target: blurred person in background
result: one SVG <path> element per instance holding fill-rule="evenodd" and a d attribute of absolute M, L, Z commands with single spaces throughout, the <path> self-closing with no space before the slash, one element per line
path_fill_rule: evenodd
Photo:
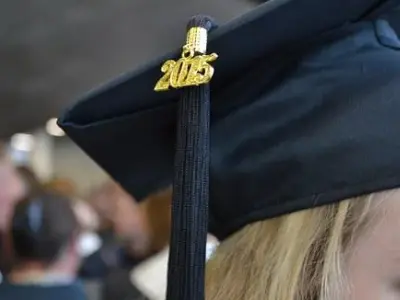
<path fill-rule="evenodd" d="M 15 202 L 22 198 L 26 192 L 26 188 L 21 176 L 9 159 L 1 145 L 0 146 L 0 231 L 3 231 L 4 229 Z"/>
<path fill-rule="evenodd" d="M 99 225 L 99 218 L 97 214 L 91 207 L 88 203 L 81 199 L 77 198 L 72 200 L 72 207 L 76 216 L 78 222 L 81 229 L 81 232 L 78 241 L 78 249 L 81 256 L 84 259 L 88 257 L 100 249 L 102 245 L 102 241 L 97 232 Z"/>
<path fill-rule="evenodd" d="M 114 199 L 114 203 L 115 207 L 112 211 L 111 221 L 116 235 L 122 243 L 122 251 L 124 252 L 126 265 L 119 269 L 115 268 L 109 272 L 104 283 L 103 300 L 124 299 L 141 299 L 162 300 L 165 296 L 167 272 L 167 268 L 169 253 L 169 243 L 171 224 L 171 213 L 172 187 L 160 191 L 149 195 L 143 202 L 138 203 L 118 185 L 114 184 L 115 192 L 116 197 L 107 199 Z M 207 252 L 208 256 L 212 253 L 217 244 L 217 240 L 213 237 L 209 235 L 207 246 Z M 135 261 L 129 265 L 129 261 Z"/>
<path fill-rule="evenodd" d="M 26 194 L 26 186 L 22 178 L 19 173 L 13 165 L 6 154 L 5 147 L 0 144 L 0 274 L 3 274 L 7 272 L 10 266 L 10 261 L 5 244 L 5 233 L 7 224 L 11 216 L 14 205 L 19 200 Z"/>
<path fill-rule="evenodd" d="M 88 202 L 100 217 L 99 226 L 102 238 L 105 246 L 104 250 L 112 248 L 119 251 L 113 252 L 119 256 L 102 254 L 103 259 L 107 257 L 117 265 L 124 267 L 130 268 L 145 259 L 163 250 L 169 241 L 170 229 L 170 221 L 171 189 L 156 193 L 148 197 L 148 201 L 138 204 L 134 198 L 126 192 L 116 183 L 111 181 L 106 183 L 92 193 Z M 114 245 L 114 247 L 107 247 L 107 245 Z"/>
<path fill-rule="evenodd" d="M 169 241 L 170 229 L 170 218 L 171 190 L 164 191 L 150 195 L 147 202 L 142 204 L 137 204 L 135 200 L 121 188 L 115 184 L 117 195 L 118 195 L 114 212 L 112 219 L 112 223 L 116 234 L 123 243 L 123 249 L 125 260 L 125 265 L 120 268 L 115 268 L 111 270 L 104 281 L 103 300 L 124 299 L 138 300 L 153 299 L 148 297 L 152 295 L 132 281 L 131 275 L 132 269 L 136 269 L 148 260 L 153 261 L 157 260 L 157 257 L 162 256 L 163 250 L 167 245 Z M 153 293 L 157 293 L 157 289 L 163 291 L 163 287 L 159 284 L 166 275 L 163 271 L 164 267 L 162 264 L 156 264 L 152 263 L 151 268 L 154 276 L 150 279 L 146 275 L 140 271 L 141 275 L 147 279 L 154 289 Z"/>
<path fill-rule="evenodd" d="M 153 193 L 143 202 L 137 203 L 135 199 L 114 182 L 110 181 L 92 192 L 88 202 L 98 214 L 100 218 L 101 235 L 103 240 L 101 249 L 86 259 L 79 274 L 84 278 L 98 278 L 104 281 L 103 300 L 124 299 L 158 299 L 158 295 L 164 294 L 165 289 L 166 269 L 168 257 L 168 245 L 170 236 L 172 188 Z"/>
<path fill-rule="evenodd" d="M 138 299 L 142 300 L 147 298 L 132 284 L 130 273 L 132 269 L 165 248 L 169 241 L 170 219 L 170 191 L 165 191 L 151 195 L 151 200 L 144 205 L 138 204 L 132 196 L 127 193 L 116 183 L 108 181 L 91 193 L 88 202 L 100 217 L 99 226 L 102 239 L 102 245 L 100 250 L 96 252 L 85 260 L 80 273 L 81 277 L 90 279 L 97 278 L 103 280 L 103 300 L 124 299 Z"/>
<path fill-rule="evenodd" d="M 44 194 L 25 198 L 16 204 L 7 235 L 12 248 L 14 257 L 14 266 L 0 285 L 0 299 L 11 300 L 33 299 L 48 300 L 56 299 L 61 300 L 85 300 L 84 288 L 76 281 L 76 274 L 80 264 L 80 256 L 78 252 L 77 239 L 79 232 L 79 225 L 69 199 L 64 197 L 48 194 Z"/>
<path fill-rule="evenodd" d="M 81 229 L 81 233 L 78 242 L 79 253 L 84 257 L 88 256 L 99 249 L 101 245 L 101 240 L 96 233 L 99 227 L 99 217 L 95 210 L 83 199 L 78 196 L 77 188 L 73 181 L 67 178 L 53 178 L 44 184 L 45 190 L 49 193 L 66 197 L 72 200 L 72 207 L 74 211 Z"/>
<path fill-rule="evenodd" d="M 83 278 L 104 278 L 113 268 L 125 268 L 129 269 L 133 267 L 141 257 L 147 255 L 148 241 L 149 237 L 147 227 L 147 223 L 143 214 L 139 209 L 135 200 L 112 181 L 109 181 L 94 190 L 88 198 L 88 202 L 99 217 L 98 223 L 98 232 L 102 242 L 102 247 L 84 261 L 80 274 Z"/>

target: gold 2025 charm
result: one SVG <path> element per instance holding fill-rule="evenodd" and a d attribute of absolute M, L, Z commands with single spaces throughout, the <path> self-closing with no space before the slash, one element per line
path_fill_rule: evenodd
<path fill-rule="evenodd" d="M 187 36 L 187 42 L 183 49 L 181 58 L 177 61 L 173 60 L 169 60 L 164 63 L 161 70 L 164 74 L 157 83 L 154 89 L 156 91 L 166 91 L 172 88 L 177 89 L 192 86 L 197 86 L 208 83 L 211 79 L 214 73 L 214 68 L 209 64 L 217 59 L 218 55 L 214 53 L 207 55 L 205 54 L 207 45 L 207 30 L 200 27 L 194 27 L 189 30 Z"/>

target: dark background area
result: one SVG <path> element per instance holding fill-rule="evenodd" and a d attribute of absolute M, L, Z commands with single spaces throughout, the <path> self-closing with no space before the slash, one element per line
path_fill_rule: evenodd
<path fill-rule="evenodd" d="M 221 24 L 254 6 L 247 0 L 89 0 L 85 1 L 71 0 L 2 0 L 0 4 L 0 138 L 4 138 L 16 132 L 21 132 L 43 125 L 49 118 L 57 116 L 61 110 L 74 101 L 79 95 L 121 73 L 131 70 L 141 64 L 180 45 L 184 37 L 185 24 L 189 17 L 197 13 L 210 14 Z"/>

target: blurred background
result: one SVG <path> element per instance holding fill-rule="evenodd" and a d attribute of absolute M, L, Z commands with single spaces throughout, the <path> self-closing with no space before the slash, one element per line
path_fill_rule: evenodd
<path fill-rule="evenodd" d="M 185 33 L 186 21 L 194 14 L 209 14 L 222 24 L 254 7 L 256 1 L 236 0 L 98 0 L 94 1 L 62 0 L 1 0 L 0 5 L 0 233 L 2 237 L 2 248 L 12 243 L 6 238 L 13 233 L 12 217 L 17 218 L 18 213 L 13 209 L 21 199 L 37 199 L 50 192 L 69 198 L 81 228 L 78 244 L 80 264 L 73 275 L 84 282 L 86 299 L 94 300 L 107 299 L 163 299 L 166 259 L 168 252 L 170 189 L 152 196 L 147 205 L 137 204 L 132 196 L 128 195 L 109 179 L 106 174 L 66 137 L 64 133 L 56 124 L 57 116 L 86 92 L 116 76 L 136 68 L 157 56 L 181 46 Z M 25 278 L 23 274 L 31 273 L 21 261 L 12 259 L 17 251 L 10 246 L 10 251 L 2 251 L 0 259 L 9 263 L 0 267 L 3 278 Z M 38 274 L 35 278 L 41 278 L 47 269 L 43 267 Z M 37 258 L 31 257 L 28 262 L 38 262 Z M 154 274 L 161 276 L 159 281 L 154 280 Z M 211 238 L 210 250 L 216 242 Z M 33 250 L 37 246 L 34 240 L 31 246 Z"/>

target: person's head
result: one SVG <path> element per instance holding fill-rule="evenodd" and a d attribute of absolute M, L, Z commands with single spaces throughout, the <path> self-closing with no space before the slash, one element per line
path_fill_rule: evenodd
<path fill-rule="evenodd" d="M 54 271 L 74 275 L 79 265 L 79 256 L 77 250 L 76 240 L 79 232 L 79 226 L 74 212 L 72 208 L 70 199 L 59 196 L 48 194 L 43 194 L 28 197 L 17 203 L 11 220 L 9 235 L 15 261 L 15 269 L 19 270 L 32 269 L 36 269 L 42 271 Z"/>
<path fill-rule="evenodd" d="M 237 300 L 241 299 L 256 300 L 260 299 L 273 300 L 380 300 L 398 299 L 400 295 L 400 190 L 391 190 L 347 200 L 334 204 L 314 208 L 251 224 L 234 234 L 222 243 L 211 258 L 207 267 L 207 300 L 228 299 Z"/>

